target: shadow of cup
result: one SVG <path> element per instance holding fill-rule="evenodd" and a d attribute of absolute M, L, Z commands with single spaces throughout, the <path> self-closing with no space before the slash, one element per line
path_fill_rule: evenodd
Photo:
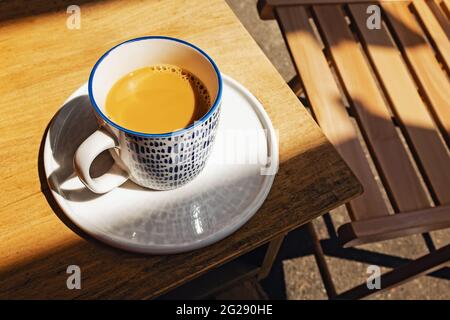
<path fill-rule="evenodd" d="M 48 182 L 51 189 L 59 194 L 72 201 L 87 201 L 102 196 L 92 192 L 85 187 L 74 189 L 64 189 L 64 182 L 77 176 L 73 167 L 73 158 L 76 151 L 80 144 L 92 134 L 99 126 L 87 95 L 83 95 L 75 98 L 66 103 L 58 112 L 52 120 L 49 127 L 48 134 L 53 157 L 58 166 L 48 177 Z M 107 172 L 113 164 L 113 159 L 107 150 L 98 156 L 90 169 L 92 177 L 97 177 Z"/>

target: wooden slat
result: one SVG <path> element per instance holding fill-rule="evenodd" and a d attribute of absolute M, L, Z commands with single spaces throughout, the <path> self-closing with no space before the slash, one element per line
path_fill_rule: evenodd
<path fill-rule="evenodd" d="M 352 0 L 258 0 L 257 6 L 261 19 L 274 19 L 274 8 L 284 6 L 307 5 L 322 5 L 335 4 L 356 3 L 360 3 L 379 2 L 377 3 L 386 2 L 410 2 L 415 0 Z"/>
<path fill-rule="evenodd" d="M 401 124 L 403 126 L 413 148 L 414 153 L 420 158 L 422 166 L 427 176 L 438 201 L 442 204 L 450 204 L 450 157 L 447 149 L 440 138 L 434 123 L 422 100 L 402 58 L 392 42 L 384 26 L 378 30 L 369 30 L 366 26 L 366 6 L 359 4 L 349 6 L 350 13 L 361 36 L 361 40 L 369 56 L 373 66 Z"/>
<path fill-rule="evenodd" d="M 445 13 L 448 19 L 450 19 L 450 0 L 442 0 L 440 3 L 440 5 L 442 9 Z"/>
<path fill-rule="evenodd" d="M 366 220 L 356 221 L 342 225 L 338 230 L 339 238 L 346 247 L 385 240 L 413 234 L 417 234 L 450 227 L 450 206 L 442 206 L 411 212 L 404 214 L 398 214 Z"/>
<path fill-rule="evenodd" d="M 429 0 L 427 3 L 430 9 L 437 20 L 446 34 L 447 38 L 450 38 L 450 24 L 449 19 L 445 12 L 441 6 L 439 0 Z"/>
<path fill-rule="evenodd" d="M 349 99 L 356 112 L 361 127 L 370 148 L 375 158 L 375 162 L 380 169 L 380 174 L 384 181 L 386 188 L 396 210 L 401 211 L 417 210 L 429 206 L 426 194 L 418 178 L 392 122 L 390 113 L 371 72 L 346 22 L 342 9 L 338 6 L 332 5 L 328 6 L 314 6 L 313 8 L 324 37 L 324 40 L 329 48 L 335 64 L 338 70 Z"/>
<path fill-rule="evenodd" d="M 299 7 L 281 8 L 277 9 L 278 20 L 285 35 L 287 43 L 317 121 L 326 135 L 349 165 L 363 185 L 364 194 L 350 202 L 350 206 L 352 214 L 352 219 L 365 219 L 375 216 L 383 216 L 389 214 L 358 140 L 356 131 L 347 113 L 345 105 L 341 101 L 339 90 L 323 54 L 319 43 L 315 36 L 311 27 L 308 22 L 308 17 L 304 8 Z"/>
<path fill-rule="evenodd" d="M 430 106 L 433 114 L 448 144 L 450 145 L 450 101 L 448 97 L 450 90 L 450 84 L 445 73 L 441 68 L 436 58 L 432 49 L 430 48 L 418 23 L 408 9 L 407 5 L 399 3 L 387 3 L 382 6 L 386 14 L 388 23 L 395 32 L 396 38 L 404 54 L 405 58 L 410 65 L 414 76 L 416 77 L 419 86 Z"/>
<path fill-rule="evenodd" d="M 449 43 L 450 26 L 446 20 L 439 22 L 437 18 L 425 1 L 418 1 L 412 4 L 417 13 L 431 42 L 432 42 L 442 59 L 442 62 L 446 70 L 449 71 L 450 65 L 450 41 Z"/>
<path fill-rule="evenodd" d="M 281 6 L 304 5 L 318 5 L 341 4 L 353 4 L 362 3 L 381 2 L 379 3 L 386 2 L 410 2 L 415 0 L 266 0 L 267 4 L 275 6 Z"/>

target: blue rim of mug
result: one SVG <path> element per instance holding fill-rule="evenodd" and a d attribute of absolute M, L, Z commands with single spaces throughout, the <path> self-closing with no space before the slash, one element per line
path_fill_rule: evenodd
<path fill-rule="evenodd" d="M 129 134 L 144 137 L 168 137 L 181 134 L 205 122 L 218 107 L 221 100 L 223 83 L 220 71 L 215 63 L 207 53 L 198 47 L 184 40 L 166 36 L 145 36 L 128 40 L 116 45 L 103 54 L 95 64 L 89 76 L 88 88 L 89 98 L 95 109 L 105 122 L 119 130 Z M 218 82 L 218 92 L 215 101 L 207 113 L 201 118 L 189 126 L 172 132 L 155 134 L 139 132 L 127 129 L 110 120 L 101 110 L 98 106 L 94 98 L 92 88 L 93 78 L 100 63 L 115 49 L 125 44 L 138 41 L 147 40 L 150 39 L 162 39 L 181 43 L 194 49 L 204 56 L 212 65 L 217 76 Z"/>

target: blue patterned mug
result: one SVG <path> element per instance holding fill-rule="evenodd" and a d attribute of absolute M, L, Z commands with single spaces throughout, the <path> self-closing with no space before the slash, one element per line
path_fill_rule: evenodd
<path fill-rule="evenodd" d="M 222 92 L 222 82 L 221 75 L 215 63 L 204 51 L 185 41 L 173 38 L 160 36 L 149 36 L 126 41 L 107 51 L 96 63 L 90 75 L 88 87 L 90 100 L 98 120 L 100 128 L 85 140 L 76 151 L 74 158 L 74 168 L 81 181 L 92 191 L 99 194 L 109 192 L 129 179 L 139 185 L 150 189 L 163 190 L 173 189 L 186 184 L 200 174 L 209 156 L 214 140 L 219 118 Z M 200 119 L 188 127 L 172 132 L 161 134 L 150 134 L 132 131 L 115 123 L 105 115 L 105 101 L 108 93 L 115 82 L 125 75 L 137 69 L 154 64 L 170 64 L 178 66 L 196 75 L 206 87 L 213 102 L 208 112 Z M 90 174 L 90 167 L 95 158 L 105 150 L 109 150 L 114 160 L 114 164 L 110 170 L 102 176 L 93 179 Z"/>

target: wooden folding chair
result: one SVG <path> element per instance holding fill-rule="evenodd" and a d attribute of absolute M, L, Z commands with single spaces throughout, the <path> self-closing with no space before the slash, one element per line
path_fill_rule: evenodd
<path fill-rule="evenodd" d="M 349 0 L 259 0 L 258 7 L 262 20 L 274 18 L 278 21 L 297 71 L 299 79 L 315 119 L 363 184 L 365 194 L 347 204 L 351 222 L 338 228 L 338 237 L 345 247 L 368 243 L 450 227 L 450 85 L 449 81 L 450 47 L 449 0 L 381 0 L 377 1 Z M 450 245 L 447 245 L 381 276 L 381 290 L 385 290 L 399 284 L 443 267 L 450 261 Z M 315 242 L 316 260 L 330 298 L 361 298 L 380 290 L 371 290 L 364 284 L 337 295 L 312 224 L 309 228 Z M 383 192 L 377 184 L 357 135 L 359 129 L 389 200 L 383 200 Z M 374 19 L 377 12 L 381 13 L 381 24 L 377 25 Z"/>

